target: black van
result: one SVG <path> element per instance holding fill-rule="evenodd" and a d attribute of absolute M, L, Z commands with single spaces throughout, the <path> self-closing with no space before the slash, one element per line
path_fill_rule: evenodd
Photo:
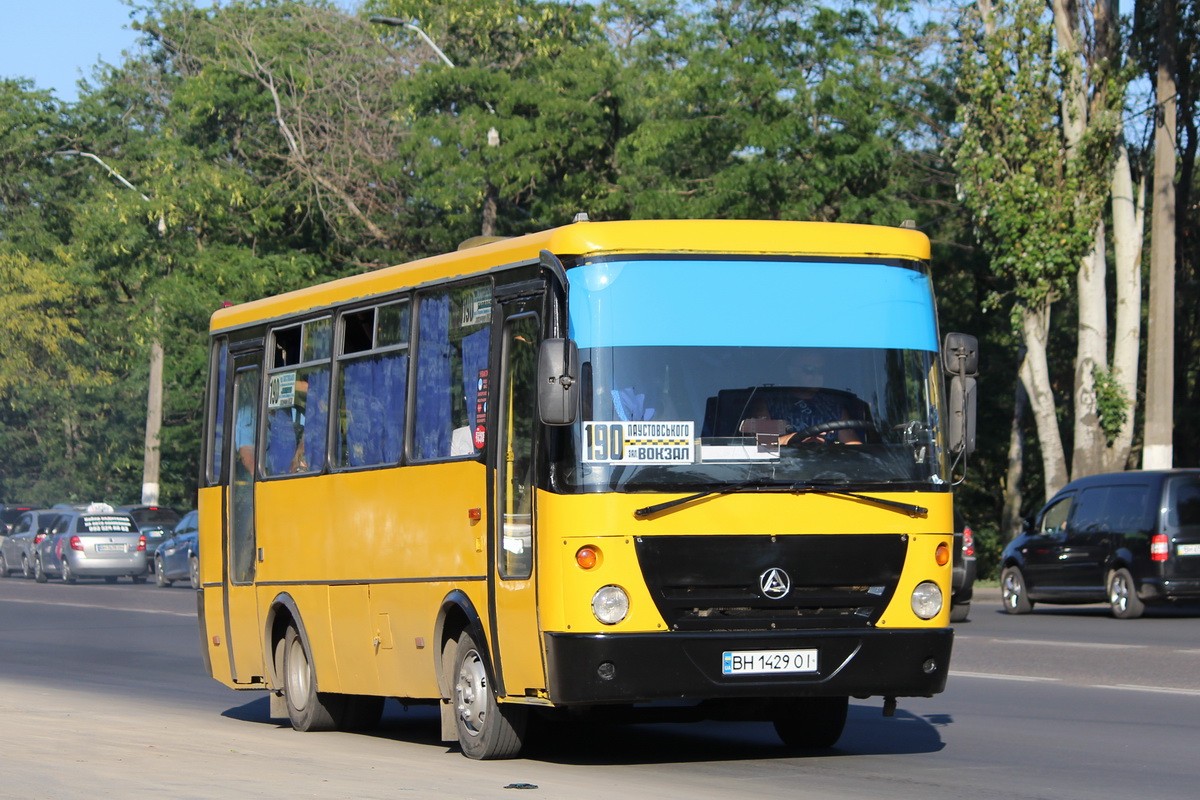
<path fill-rule="evenodd" d="M 1001 592 L 1005 611 L 1015 614 L 1028 613 L 1035 602 L 1077 604 L 1107 601 L 1118 619 L 1141 617 L 1145 605 L 1181 600 L 1200 601 L 1200 468 L 1158 471 L 1135 471 L 1097 475 L 1073 481 L 1056 494 L 1025 527 L 1025 531 L 1005 547 L 1001 557 Z"/>

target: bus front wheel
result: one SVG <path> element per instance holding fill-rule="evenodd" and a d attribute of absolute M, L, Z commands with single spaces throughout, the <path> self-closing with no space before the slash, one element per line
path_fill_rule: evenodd
<path fill-rule="evenodd" d="M 779 702 L 773 722 L 777 734 L 787 747 L 795 749 L 815 749 L 832 747 L 842 735 L 848 712 L 848 697 L 819 697 L 787 699 Z"/>
<path fill-rule="evenodd" d="M 513 758 L 519 754 L 528 720 L 528 709 L 523 706 L 497 703 L 481 652 L 470 633 L 464 632 L 458 642 L 455 660 L 453 698 L 458 739 L 464 755 L 477 760 Z"/>

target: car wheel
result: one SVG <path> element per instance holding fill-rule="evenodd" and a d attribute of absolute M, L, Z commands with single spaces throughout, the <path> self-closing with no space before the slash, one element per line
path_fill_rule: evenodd
<path fill-rule="evenodd" d="M 0 577 L 10 577 L 12 571 L 9 566 L 6 557 L 2 551 L 0 551 Z"/>
<path fill-rule="evenodd" d="M 842 735 L 848 712 L 848 697 L 831 697 L 799 698 L 778 701 L 775 705 L 777 710 L 772 721 L 777 734 L 786 746 L 793 749 L 815 749 L 832 747 Z"/>
<path fill-rule="evenodd" d="M 27 555 L 22 554 L 22 571 L 25 578 L 30 578 L 34 577 L 34 572 L 31 566 Z"/>
<path fill-rule="evenodd" d="M 198 591 L 201 587 L 199 571 L 198 557 L 193 555 L 189 559 L 189 576 L 192 588 Z"/>
<path fill-rule="evenodd" d="M 1024 578 L 1019 568 L 1012 566 L 1003 569 L 1000 579 L 1003 607 L 1006 612 L 1012 614 L 1029 614 L 1033 607 L 1033 602 L 1029 599 Z"/>
<path fill-rule="evenodd" d="M 48 581 L 48 577 L 45 572 L 40 557 L 35 559 L 34 568 L 34 576 L 36 581 L 40 583 L 45 583 Z"/>
<path fill-rule="evenodd" d="M 1142 616 L 1145 609 L 1144 603 L 1138 596 L 1134 579 L 1128 570 L 1123 567 L 1110 573 L 1108 580 L 1108 598 L 1113 616 L 1122 619 L 1134 619 Z"/>
<path fill-rule="evenodd" d="M 154 567 L 155 581 L 157 586 L 163 588 L 170 587 L 174 581 L 166 579 L 161 556 L 156 555 L 154 562 Z"/>
<path fill-rule="evenodd" d="M 970 602 L 951 605 L 950 621 L 955 623 L 967 621 L 970 610 Z"/>
<path fill-rule="evenodd" d="M 61 568 L 61 574 L 60 576 L 63 582 L 70 584 L 76 584 L 77 578 L 67 558 L 63 558 Z"/>
<path fill-rule="evenodd" d="M 459 743 L 464 755 L 476 760 L 511 758 L 519 755 L 528 721 L 528 708 L 524 706 L 497 703 L 482 654 L 470 633 L 463 632 L 458 642 L 455 663 L 454 697 L 456 725 Z"/>

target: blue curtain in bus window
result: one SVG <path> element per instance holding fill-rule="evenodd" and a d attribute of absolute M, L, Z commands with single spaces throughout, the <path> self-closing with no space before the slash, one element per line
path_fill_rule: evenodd
<path fill-rule="evenodd" d="M 450 299 L 447 294 L 425 297 L 419 305 L 418 362 L 416 396 L 415 450 L 418 458 L 437 458 L 449 455 L 451 435 L 451 368 L 449 338 L 449 321 Z"/>
<path fill-rule="evenodd" d="M 330 372 L 326 366 L 308 371 L 307 379 L 308 385 L 305 412 L 305 424 L 303 436 L 305 462 L 309 471 L 320 471 L 324 465 L 326 449 L 326 432 L 328 417 L 328 407 Z"/>
<path fill-rule="evenodd" d="M 394 463 L 399 460 L 403 446 L 407 367 L 408 359 L 407 355 L 395 353 L 382 358 L 382 389 L 381 396 L 384 400 L 384 413 L 380 419 L 382 427 L 379 438 L 382 448 L 381 460 L 385 463 Z"/>
<path fill-rule="evenodd" d="M 293 420 L 293 408 L 281 408 L 270 411 L 268 418 L 265 461 L 267 475 L 287 474 L 290 470 L 297 444 L 296 430 Z"/>
<path fill-rule="evenodd" d="M 344 452 L 338 455 L 341 465 L 356 467 L 376 463 L 377 454 L 373 452 L 373 445 L 377 437 L 373 436 L 374 417 L 371 406 L 374 393 L 373 379 L 374 371 L 373 359 L 362 359 L 345 364 L 342 370 L 343 392 L 341 403 L 345 413 Z"/>
<path fill-rule="evenodd" d="M 467 414 L 472 430 L 477 422 L 475 418 L 478 387 L 479 373 L 487 368 L 490 329 L 486 327 L 466 337 L 462 340 L 463 362 L 463 392 L 466 402 Z"/>

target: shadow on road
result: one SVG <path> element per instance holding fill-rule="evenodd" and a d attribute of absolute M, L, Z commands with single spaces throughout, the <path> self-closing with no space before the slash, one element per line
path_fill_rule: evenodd
<path fill-rule="evenodd" d="M 883 717 L 879 705 L 851 704 L 844 734 L 834 748 L 805 751 L 790 750 L 781 743 L 769 722 L 610 723 L 536 720 L 531 724 L 522 758 L 564 765 L 608 766 L 692 763 L 746 760 L 915 754 L 940 751 L 945 746 L 939 729 L 953 723 L 949 715 L 919 716 L 901 708 L 890 718 Z M 380 726 L 373 731 L 343 734 L 368 736 L 447 750 L 457 750 L 457 745 L 440 742 L 439 712 L 435 706 L 402 706 L 398 701 L 388 700 Z M 269 698 L 264 694 L 253 701 L 225 710 L 222 715 L 231 719 L 288 728 L 288 721 L 269 718 Z"/>

